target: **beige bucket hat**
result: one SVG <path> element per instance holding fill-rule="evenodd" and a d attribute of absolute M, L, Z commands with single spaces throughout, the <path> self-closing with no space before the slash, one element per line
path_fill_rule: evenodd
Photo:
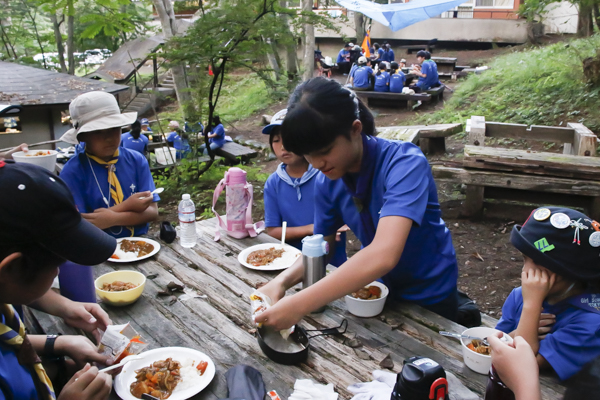
<path fill-rule="evenodd" d="M 77 138 L 80 133 L 125 126 L 134 122 L 137 118 L 137 112 L 121 113 L 116 99 L 112 94 L 101 91 L 93 91 L 81 95 L 76 98 L 70 103 L 69 108 L 70 115 L 73 128 L 68 131 L 59 139 L 71 144 L 76 144 L 79 142 Z"/>

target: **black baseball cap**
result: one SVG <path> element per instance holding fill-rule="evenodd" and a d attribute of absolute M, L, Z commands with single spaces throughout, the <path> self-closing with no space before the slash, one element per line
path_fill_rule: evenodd
<path fill-rule="evenodd" d="M 36 243 L 59 256 L 75 263 L 85 265 L 94 265 L 105 261 L 113 254 L 116 247 L 116 239 L 96 227 L 82 218 L 76 207 L 70 190 L 62 180 L 45 169 L 35 165 L 0 160 L 0 242 L 1 247 L 17 247 Z"/>
<path fill-rule="evenodd" d="M 542 266 L 555 273 L 569 279 L 578 281 L 600 279 L 600 223 L 580 212 L 572 209 L 559 207 L 541 207 L 534 210 L 522 226 L 515 225 L 511 233 L 511 242 L 520 252 L 529 257 L 537 264 Z"/>

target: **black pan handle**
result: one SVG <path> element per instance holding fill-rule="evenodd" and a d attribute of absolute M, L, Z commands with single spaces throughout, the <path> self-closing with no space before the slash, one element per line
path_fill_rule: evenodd
<path fill-rule="evenodd" d="M 338 327 L 324 329 L 320 329 L 306 330 L 308 339 L 309 338 L 313 338 L 313 337 L 330 335 L 341 334 L 345 333 L 347 330 L 348 323 L 347 319 L 343 319 L 341 323 Z M 318 334 L 310 335 L 309 336 L 308 332 L 319 332 Z"/>

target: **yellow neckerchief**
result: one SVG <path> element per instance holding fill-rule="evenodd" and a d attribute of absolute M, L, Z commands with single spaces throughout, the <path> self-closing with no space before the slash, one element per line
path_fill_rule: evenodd
<path fill-rule="evenodd" d="M 5 318 L 5 324 L 0 323 L 0 340 L 15 349 L 20 365 L 26 365 L 31 364 L 38 378 L 42 385 L 47 391 L 44 396 L 50 400 L 56 399 L 52 383 L 48 377 L 42 365 L 41 361 L 31 346 L 29 340 L 26 336 L 25 327 L 15 310 L 10 304 L 0 304 L 0 312 Z"/>
<path fill-rule="evenodd" d="M 86 152 L 86 156 L 93 160 L 101 165 L 105 165 L 108 170 L 108 180 L 110 187 L 110 193 L 111 197 L 116 205 L 121 203 L 124 199 L 123 192 L 120 183 L 116 174 L 116 169 L 115 165 L 119 159 L 119 149 L 117 149 L 113 155 L 111 160 L 107 162 L 97 157 Z M 131 231 L 131 235 L 129 236 L 134 236 L 134 227 L 125 227 Z"/>

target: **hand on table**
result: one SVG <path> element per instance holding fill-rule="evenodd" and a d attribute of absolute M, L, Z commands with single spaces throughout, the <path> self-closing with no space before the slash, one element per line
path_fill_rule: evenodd
<path fill-rule="evenodd" d="M 522 272 L 521 279 L 522 293 L 524 305 L 533 304 L 541 306 L 542 303 L 547 296 L 555 282 L 556 276 L 554 273 L 550 273 L 545 270 L 532 266 L 526 266 Z"/>
<path fill-rule="evenodd" d="M 540 341 L 545 338 L 547 334 L 551 331 L 553 326 L 556 321 L 556 316 L 553 314 L 545 313 L 541 313 L 540 315 L 538 331 L 538 337 Z"/>
<path fill-rule="evenodd" d="M 69 357 L 75 362 L 78 367 L 82 367 L 87 363 L 97 362 L 108 366 L 108 357 L 98 353 L 97 347 L 87 338 L 83 336 L 73 335 L 64 335 L 58 337 L 55 342 L 55 354 L 64 355 Z"/>
<path fill-rule="evenodd" d="M 63 311 L 60 316 L 69 326 L 81 329 L 92 334 L 97 341 L 100 342 L 101 336 L 99 330 L 106 330 L 107 326 L 113 324 L 107 313 L 97 304 L 91 303 L 69 302 L 67 307 L 63 309 Z"/>
<path fill-rule="evenodd" d="M 517 336 L 511 344 L 504 343 L 497 336 L 489 336 L 488 340 L 492 348 L 491 359 L 492 357 L 492 363 L 502 382 L 514 392 L 517 400 L 524 399 L 533 400 L 540 399 L 539 378 L 539 369 L 536 357 L 530 346 L 524 338 Z"/>
<path fill-rule="evenodd" d="M 274 330 L 278 331 L 290 328 L 301 320 L 307 312 L 303 312 L 297 301 L 291 296 L 283 298 L 263 312 L 255 317 L 255 323 L 262 323 L 263 325 L 272 327 Z M 266 294 L 263 290 L 261 287 L 260 291 Z"/>
<path fill-rule="evenodd" d="M 76 373 L 67 383 L 64 387 L 57 400 L 106 400 L 111 392 L 112 384 L 112 377 L 105 373 L 100 373 L 96 367 L 92 367 L 87 363 L 84 368 Z"/>

